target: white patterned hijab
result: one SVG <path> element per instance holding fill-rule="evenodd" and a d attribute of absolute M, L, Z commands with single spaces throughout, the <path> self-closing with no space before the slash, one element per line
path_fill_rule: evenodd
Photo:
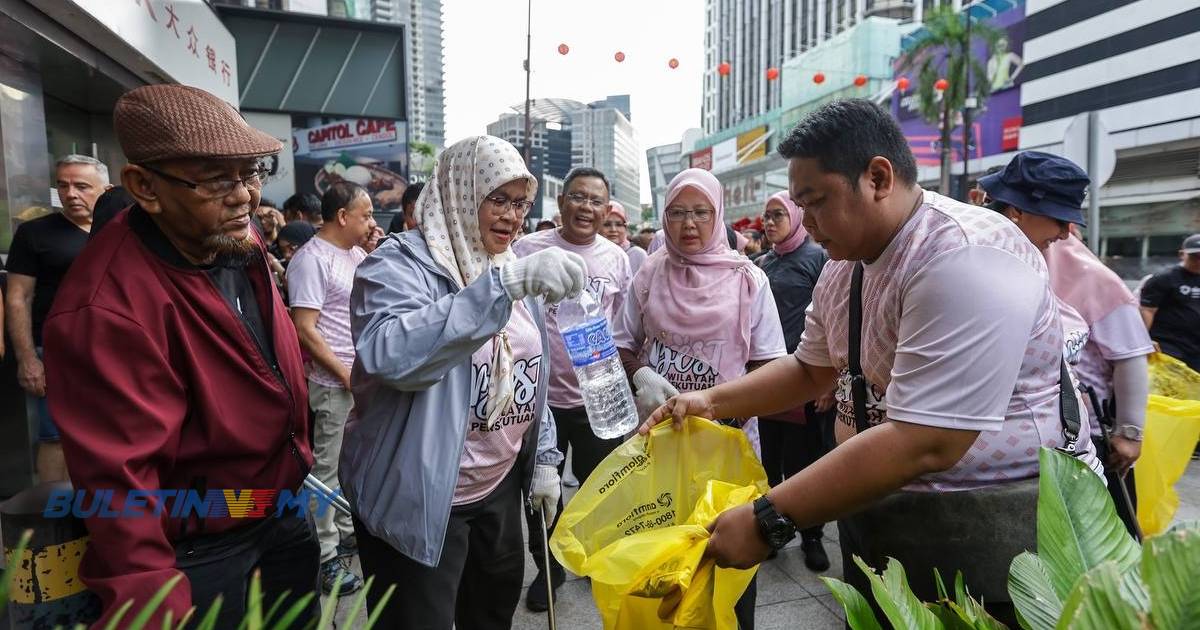
<path fill-rule="evenodd" d="M 528 171 L 522 158 L 513 145 L 500 138 L 484 135 L 466 138 L 445 149 L 438 157 L 431 180 L 427 183 L 417 201 L 417 224 L 435 261 L 455 282 L 460 290 L 486 272 L 490 266 L 498 266 L 516 258 L 510 249 L 498 255 L 490 255 L 483 246 L 479 221 L 479 209 L 485 198 L 500 187 L 519 178 L 527 181 L 527 198 L 533 200 L 537 190 L 537 181 Z M 489 428 L 512 403 L 514 388 L 512 349 L 503 330 L 492 340 L 493 352 L 489 390 Z"/>

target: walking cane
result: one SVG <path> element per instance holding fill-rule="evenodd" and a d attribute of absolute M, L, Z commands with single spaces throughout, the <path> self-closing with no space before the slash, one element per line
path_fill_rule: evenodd
<path fill-rule="evenodd" d="M 556 621 L 554 607 L 555 606 L 553 590 L 550 557 L 548 545 L 548 538 L 549 534 L 545 516 L 544 505 L 539 505 L 539 513 L 542 536 L 543 562 L 542 572 L 546 577 L 546 585 L 548 600 L 548 607 L 547 611 L 548 619 L 548 626 L 549 630 L 556 630 Z"/>
<path fill-rule="evenodd" d="M 317 478 L 309 473 L 304 480 L 304 486 L 323 495 L 331 506 L 347 516 L 351 516 L 350 506 L 347 500 L 340 493 L 336 493 Z"/>
<path fill-rule="evenodd" d="M 1085 388 L 1094 408 L 1099 415 L 1100 430 L 1107 450 L 1110 455 L 1113 451 L 1108 428 L 1114 423 L 1114 414 L 1110 414 L 1106 408 L 1101 405 L 1094 389 L 1090 386 Z M 1143 535 L 1134 505 L 1128 491 L 1125 481 L 1128 470 L 1116 476 L 1121 498 L 1131 518 L 1138 543 L 1143 541 Z M 1107 468 L 1107 462 L 1100 463 Z"/>

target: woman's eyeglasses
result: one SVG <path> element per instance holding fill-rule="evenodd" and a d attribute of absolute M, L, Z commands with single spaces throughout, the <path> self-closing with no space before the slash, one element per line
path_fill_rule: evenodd
<path fill-rule="evenodd" d="M 504 196 L 496 195 L 487 197 L 484 199 L 498 209 L 502 215 L 510 207 L 514 210 L 519 217 L 523 217 L 533 206 L 535 202 L 524 200 L 511 200 Z"/>
<path fill-rule="evenodd" d="M 788 213 L 781 211 L 765 212 L 762 216 L 764 223 L 771 222 L 780 223 L 789 216 Z"/>
<path fill-rule="evenodd" d="M 695 223 L 699 224 L 703 224 L 711 222 L 715 214 L 715 210 L 705 209 L 687 210 L 675 208 L 671 208 L 666 211 L 666 217 L 669 222 L 674 223 L 683 223 L 690 215 Z"/>
<path fill-rule="evenodd" d="M 209 199 L 222 198 L 231 194 L 239 183 L 249 190 L 257 190 L 261 189 L 266 171 L 260 166 L 239 178 L 216 178 L 195 182 L 175 176 L 152 167 L 142 164 L 142 168 L 176 184 L 190 188 L 202 196 Z"/>
<path fill-rule="evenodd" d="M 624 228 L 627 224 L 623 222 L 610 221 L 602 222 L 602 226 L 606 228 Z"/>

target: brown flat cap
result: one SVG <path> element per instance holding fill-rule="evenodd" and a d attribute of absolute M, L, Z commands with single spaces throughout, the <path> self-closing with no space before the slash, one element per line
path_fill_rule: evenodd
<path fill-rule="evenodd" d="M 119 97 L 114 110 L 114 127 L 122 148 L 129 162 L 140 163 L 182 158 L 245 158 L 260 157 L 278 153 L 283 145 L 275 138 L 250 126 L 235 108 L 215 95 L 194 87 L 175 84 L 157 84 L 136 88 Z"/>

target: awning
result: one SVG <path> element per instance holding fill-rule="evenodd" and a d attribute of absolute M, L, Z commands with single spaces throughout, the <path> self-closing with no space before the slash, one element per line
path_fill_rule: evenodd
<path fill-rule="evenodd" d="M 404 28 L 398 25 L 217 5 L 221 19 L 236 39 L 238 76 L 242 108 L 248 110 L 277 111 L 308 115 L 387 118 L 407 120 L 405 84 L 406 52 Z"/>

